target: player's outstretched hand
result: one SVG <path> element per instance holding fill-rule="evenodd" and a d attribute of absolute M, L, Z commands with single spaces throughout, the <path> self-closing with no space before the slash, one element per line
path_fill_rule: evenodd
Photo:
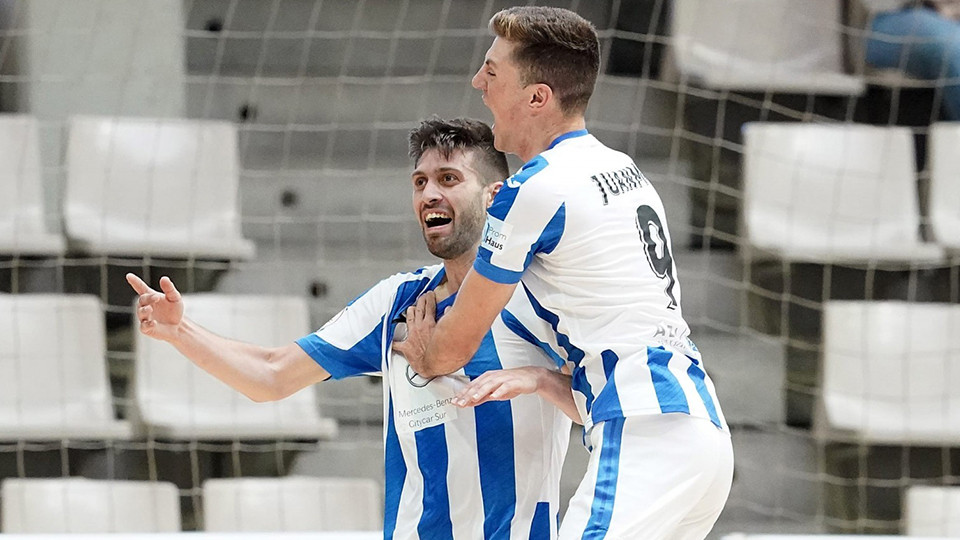
<path fill-rule="evenodd" d="M 183 316 L 183 304 L 181 300 L 181 295 L 169 277 L 161 277 L 160 282 L 161 293 L 152 289 L 139 277 L 131 273 L 127 273 L 126 280 L 139 295 L 136 311 L 141 333 L 150 337 L 166 341 L 172 341 L 176 339 Z"/>
<path fill-rule="evenodd" d="M 509 369 L 493 370 L 484 373 L 472 381 L 454 397 L 453 403 L 461 407 L 477 406 L 488 401 L 508 400 L 523 394 L 531 394 L 537 392 L 539 385 L 539 376 L 544 368 L 532 367 L 522 367 Z"/>

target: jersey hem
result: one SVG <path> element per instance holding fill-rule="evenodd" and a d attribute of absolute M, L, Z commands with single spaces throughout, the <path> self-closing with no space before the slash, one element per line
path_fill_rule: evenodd
<path fill-rule="evenodd" d="M 684 410 L 670 410 L 666 411 L 658 409 L 640 409 L 638 410 L 632 410 L 624 411 L 620 414 L 615 414 L 605 413 L 596 417 L 591 416 L 588 423 L 584 423 L 584 429 L 589 432 L 590 429 L 597 424 L 610 420 L 622 419 L 634 416 L 644 416 L 670 414 L 680 413 L 693 418 L 699 418 L 707 421 L 726 433 L 730 429 L 724 424 L 715 422 L 708 416 L 700 414 L 694 414 Z"/>

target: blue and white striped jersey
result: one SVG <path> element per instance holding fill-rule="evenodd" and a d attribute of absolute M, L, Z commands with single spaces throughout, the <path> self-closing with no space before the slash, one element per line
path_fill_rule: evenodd
<path fill-rule="evenodd" d="M 482 275 L 499 283 L 518 283 L 541 317 L 554 327 L 553 348 L 571 365 L 575 399 L 587 429 L 601 421 L 634 415 L 682 412 L 709 419 L 720 428 L 727 429 L 713 385 L 704 370 L 700 354 L 689 337 L 690 330 L 681 313 L 681 295 L 664 209 L 658 194 L 629 156 L 605 147 L 584 129 L 563 135 L 506 181 L 488 211 L 487 224 L 474 269 Z"/>
<path fill-rule="evenodd" d="M 392 353 L 391 343 L 405 337 L 404 312 L 425 292 L 436 288 L 446 275 L 441 264 L 387 278 L 355 300 L 316 332 L 296 342 L 335 379 L 376 372 L 384 376 L 385 509 L 384 539 L 548 539 L 556 537 L 559 505 L 559 478 L 569 439 L 570 420 L 553 405 L 533 394 L 506 401 L 490 402 L 471 409 L 461 409 L 451 404 L 451 398 L 469 380 L 488 370 L 533 365 L 556 369 L 564 362 L 544 344 L 553 331 L 536 315 L 524 293 L 516 294 L 495 322 L 475 356 L 458 373 L 427 380 L 413 372 L 402 355 Z M 452 297 L 437 304 L 439 315 L 454 302 Z"/>

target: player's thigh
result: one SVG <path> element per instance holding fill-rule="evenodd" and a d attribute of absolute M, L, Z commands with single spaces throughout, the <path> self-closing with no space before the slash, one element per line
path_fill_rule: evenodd
<path fill-rule="evenodd" d="M 560 540 L 587 538 L 641 538 L 649 539 L 668 538 L 707 491 L 713 482 L 718 463 L 715 447 L 727 436 L 707 421 L 682 414 L 669 414 L 633 417 L 604 422 L 595 426 L 591 434 L 592 452 L 584 478 L 570 502 L 561 526 Z"/>

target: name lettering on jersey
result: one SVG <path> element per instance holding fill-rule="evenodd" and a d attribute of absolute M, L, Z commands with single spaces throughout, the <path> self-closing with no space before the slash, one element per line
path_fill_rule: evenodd
<path fill-rule="evenodd" d="M 616 171 L 601 173 L 597 175 L 591 176 L 591 178 L 597 186 L 601 193 L 604 206 L 608 205 L 610 196 L 617 196 L 634 190 L 648 186 L 650 183 L 635 165 L 631 164 L 630 166 Z"/>
<path fill-rule="evenodd" d="M 482 241 L 481 246 L 486 248 L 495 253 L 502 253 L 504 249 L 504 245 L 512 231 L 512 225 L 488 215 Z"/>

